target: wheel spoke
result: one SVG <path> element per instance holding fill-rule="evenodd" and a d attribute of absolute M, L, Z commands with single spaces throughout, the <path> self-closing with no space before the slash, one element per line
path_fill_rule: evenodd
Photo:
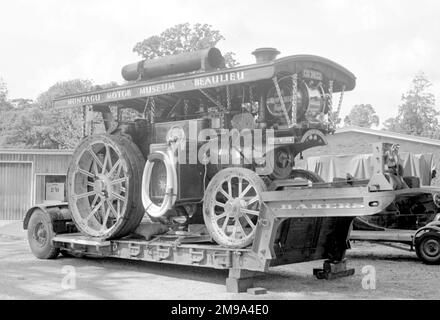
<path fill-rule="evenodd" d="M 238 197 L 241 197 L 243 184 L 243 178 L 239 178 L 238 189 Z"/>
<path fill-rule="evenodd" d="M 92 149 L 90 145 L 89 148 L 87 150 L 91 155 L 93 157 L 95 165 L 97 163 L 102 169 L 103 165 L 100 160 L 96 154 Z"/>
<path fill-rule="evenodd" d="M 109 146 L 107 144 L 106 147 L 106 154 L 108 161 L 107 159 L 110 168 L 114 167 L 113 166 L 111 156 L 111 150 Z"/>
<path fill-rule="evenodd" d="M 116 198 L 121 201 L 125 202 L 125 198 L 119 194 L 115 193 L 116 192 L 111 192 L 112 196 Z"/>
<path fill-rule="evenodd" d="M 77 170 L 77 172 L 82 173 L 82 174 L 92 178 L 95 178 L 95 175 L 94 174 L 83 169 L 78 167 Z"/>
<path fill-rule="evenodd" d="M 252 186 L 250 183 L 245 189 L 244 191 L 239 194 L 239 197 L 242 198 L 247 194 L 252 187 Z"/>
<path fill-rule="evenodd" d="M 87 197 L 92 196 L 97 194 L 98 193 L 94 190 L 89 192 L 88 192 L 78 195 L 73 195 L 73 196 L 75 199 L 76 200 Z"/>
<path fill-rule="evenodd" d="M 232 197 L 227 193 L 226 192 L 220 185 L 220 192 L 227 198 L 225 199 L 231 200 Z"/>
<path fill-rule="evenodd" d="M 242 225 L 239 219 L 237 219 L 237 224 L 241 230 L 242 233 L 245 237 L 246 235 L 246 234 Z"/>
<path fill-rule="evenodd" d="M 224 234 L 229 221 L 229 215 L 227 212 L 225 220 L 223 223 L 222 228 L 222 232 L 223 230 Z"/>
<path fill-rule="evenodd" d="M 230 178 L 228 181 L 228 193 L 230 196 L 231 199 L 233 197 L 232 190 L 232 183 Z"/>
<path fill-rule="evenodd" d="M 237 219 L 234 219 L 234 223 L 231 235 L 233 238 L 236 238 L 237 228 Z"/>
<path fill-rule="evenodd" d="M 102 170 L 101 174 L 105 174 L 107 170 L 107 161 L 109 154 L 108 150 L 108 146 L 106 145 L 105 147 L 106 151 L 103 162 Z"/>
<path fill-rule="evenodd" d="M 118 183 L 122 183 L 127 181 L 127 177 L 122 177 L 124 178 L 121 178 L 114 180 L 110 182 L 110 185 L 113 185 Z"/>
<path fill-rule="evenodd" d="M 226 216 L 227 214 L 225 211 L 224 213 L 217 215 L 213 218 L 216 220 L 218 220 Z"/>
<path fill-rule="evenodd" d="M 90 206 L 92 208 L 94 208 L 98 199 L 99 199 L 98 194 L 96 194 Z"/>
<path fill-rule="evenodd" d="M 92 210 L 89 214 L 84 220 L 87 221 L 99 210 L 103 203 L 101 200 Z"/>
<path fill-rule="evenodd" d="M 248 224 L 251 226 L 251 227 L 253 231 L 256 227 L 256 226 L 252 221 L 247 214 L 242 215 L 244 216 Z"/>
<path fill-rule="evenodd" d="M 224 208 L 225 208 L 225 204 L 217 201 L 214 203 L 214 206 L 218 206 Z"/>
<path fill-rule="evenodd" d="M 119 214 L 115 209 L 112 203 L 107 199 L 107 201 L 106 199 L 107 204 L 111 210 L 114 215 L 115 218 L 119 218 Z"/>
<path fill-rule="evenodd" d="M 242 208 L 240 209 L 242 213 L 248 214 L 252 215 L 259 216 L 259 211 L 247 209 L 248 208 Z"/>
<path fill-rule="evenodd" d="M 249 206 L 257 201 L 259 201 L 259 196 L 257 195 L 254 197 L 246 203 L 246 206 Z"/>
<path fill-rule="evenodd" d="M 113 175 L 114 171 L 119 167 L 121 163 L 120 159 L 118 159 L 116 163 L 111 167 L 111 169 L 108 174 L 109 177 Z"/>
<path fill-rule="evenodd" d="M 107 210 L 103 219 L 102 228 L 102 229 L 106 229 L 107 228 L 107 224 L 108 218 L 110 214 L 110 208 L 111 207 L 107 208 Z"/>

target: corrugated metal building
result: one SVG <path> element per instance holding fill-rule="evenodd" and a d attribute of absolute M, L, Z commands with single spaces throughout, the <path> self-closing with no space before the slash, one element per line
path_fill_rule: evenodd
<path fill-rule="evenodd" d="M 19 220 L 23 219 L 25 212 L 31 205 L 50 200 L 65 200 L 65 183 L 67 170 L 73 151 L 69 150 L 42 150 L 20 149 L 0 149 L 0 220 Z"/>

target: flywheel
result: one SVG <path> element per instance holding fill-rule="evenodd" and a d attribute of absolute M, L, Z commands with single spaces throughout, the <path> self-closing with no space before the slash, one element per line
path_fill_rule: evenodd
<path fill-rule="evenodd" d="M 211 180 L 205 192 L 203 207 L 203 213 L 205 224 L 209 233 L 217 243 L 228 247 L 241 248 L 249 246 L 253 241 L 256 231 L 261 205 L 261 194 L 266 190 L 266 186 L 262 179 L 253 171 L 245 168 L 235 167 L 220 170 Z"/>
<path fill-rule="evenodd" d="M 145 160 L 137 146 L 129 138 L 122 135 L 113 135 L 103 134 L 91 136 L 82 141 L 75 151 L 68 172 L 67 196 L 73 219 L 77 227 L 83 234 L 94 237 L 109 238 L 123 237 L 133 231 L 139 225 L 144 213 L 141 198 L 141 181 Z"/>

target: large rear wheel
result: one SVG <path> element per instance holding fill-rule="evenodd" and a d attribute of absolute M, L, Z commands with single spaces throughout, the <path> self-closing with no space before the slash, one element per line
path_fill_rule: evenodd
<path fill-rule="evenodd" d="M 234 167 L 224 169 L 217 173 L 210 182 L 206 190 L 203 207 L 204 219 L 207 229 L 213 238 L 217 243 L 228 247 L 241 248 L 248 246 L 253 242 L 257 226 L 261 205 L 261 193 L 266 190 L 266 186 L 261 178 L 255 172 L 244 168 Z"/>
<path fill-rule="evenodd" d="M 89 236 L 107 238 L 115 238 L 127 235 L 137 227 L 143 216 L 144 212 L 141 200 L 141 179 L 145 161 L 138 147 L 127 137 L 120 135 L 112 135 L 104 134 L 90 136 L 83 141 L 75 151 L 68 172 L 68 185 L 67 189 L 69 205 L 72 212 L 72 217 L 78 229 L 83 233 Z"/>

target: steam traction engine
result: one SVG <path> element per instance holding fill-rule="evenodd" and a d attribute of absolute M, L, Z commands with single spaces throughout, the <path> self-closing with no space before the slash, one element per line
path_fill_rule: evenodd
<path fill-rule="evenodd" d="M 327 276 L 334 271 L 349 274 L 343 262 L 351 222 L 355 216 L 369 215 L 379 212 L 393 201 L 394 195 L 349 185 L 345 188 L 334 188 L 312 172 L 294 169 L 295 158 L 308 148 L 326 144 L 326 135 L 333 132 L 344 92 L 355 88 L 355 76 L 338 64 L 318 56 L 298 55 L 275 59 L 279 52 L 271 48 L 255 49 L 256 64 L 231 68 L 224 68 L 224 60 L 218 48 L 209 49 L 130 64 L 122 68 L 122 74 L 128 85 L 60 98 L 53 101 L 56 108 L 81 108 L 102 115 L 105 133 L 94 133 L 85 138 L 76 149 L 67 176 L 68 207 L 62 204 L 32 208 L 25 219 L 33 252 L 40 258 L 53 258 L 60 250 L 155 261 L 231 269 L 230 278 L 233 282 L 241 277 L 240 270 L 266 271 L 269 266 L 320 259 L 328 259 L 319 274 Z M 37 241 L 39 234 L 36 230 L 39 209 L 49 215 L 51 223 L 51 242 Z M 166 234 L 144 234 L 145 238 L 134 237 L 142 225 L 159 226 Z M 81 234 L 72 234 L 68 227 L 70 219 Z M 332 102 L 333 93 L 340 93 L 340 99 L 337 105 Z"/>
<path fill-rule="evenodd" d="M 212 48 L 203 51 L 141 62 L 125 66 L 121 71 L 126 80 L 139 82 L 132 86 L 89 94 L 94 110 L 100 110 L 107 123 L 113 123 L 108 106 L 116 102 L 108 101 L 115 97 L 120 108 L 133 108 L 144 115 L 130 123 L 117 123 L 115 127 L 107 126 L 108 134 L 92 135 L 82 142 L 76 150 L 68 175 L 68 197 L 73 219 L 80 232 L 90 236 L 105 238 L 120 238 L 133 232 L 146 212 L 151 219 L 172 225 L 186 225 L 194 215 L 201 215 L 210 234 L 217 243 L 230 247 L 242 248 L 250 245 L 254 238 L 261 202 L 261 195 L 274 180 L 292 178 L 297 173 L 292 170 L 295 157 L 305 149 L 325 143 L 325 134 L 332 133 L 333 127 L 331 93 L 352 89 L 355 84 L 355 77 L 342 67 L 322 58 L 311 56 L 294 56 L 272 62 L 278 52 L 270 48 L 255 50 L 258 64 L 251 66 L 223 69 L 224 62 L 219 50 Z M 253 148 L 239 140 L 233 147 L 226 139 L 244 131 L 250 134 L 251 144 L 257 139 L 255 132 L 259 131 L 260 145 Z M 54 102 L 56 106 L 66 103 L 70 106 L 87 103 L 87 95 Z M 209 141 L 202 136 L 208 130 L 211 147 L 218 141 L 217 148 L 210 148 L 200 158 L 201 147 Z M 205 71 L 177 77 L 172 73 L 192 72 L 201 68 Z M 274 133 L 270 142 L 267 133 L 269 129 Z M 250 151 L 247 155 L 240 151 L 246 148 Z"/>

